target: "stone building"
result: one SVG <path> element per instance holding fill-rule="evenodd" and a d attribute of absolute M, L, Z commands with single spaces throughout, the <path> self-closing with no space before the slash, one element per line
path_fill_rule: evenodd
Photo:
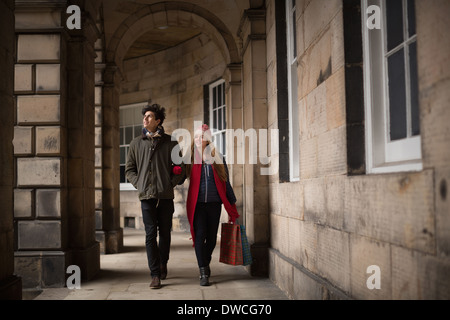
<path fill-rule="evenodd" d="M 22 289 L 64 286 L 68 265 L 80 266 L 83 279 L 91 279 L 100 269 L 100 254 L 114 254 L 122 251 L 124 226 L 141 227 L 138 199 L 122 173 L 129 140 L 140 133 L 142 120 L 140 110 L 149 100 L 167 107 L 166 131 L 170 133 L 182 127 L 193 133 L 195 121 L 209 123 L 214 130 L 215 141 L 227 158 L 231 178 L 251 245 L 254 262 L 248 271 L 254 275 L 267 276 L 294 299 L 450 299 L 450 209 L 448 189 L 450 178 L 450 36 L 450 2 L 446 0 L 242 0 L 140 1 L 110 0 L 0 0 L 0 109 L 1 129 L 0 154 L 0 299 L 20 299 Z M 175 228 L 186 230 L 184 205 L 187 183 L 176 188 Z M 247 134 L 244 140 L 232 135 L 234 131 Z"/>

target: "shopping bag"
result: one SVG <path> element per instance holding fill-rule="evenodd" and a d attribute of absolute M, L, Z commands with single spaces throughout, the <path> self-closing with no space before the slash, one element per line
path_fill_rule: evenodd
<path fill-rule="evenodd" d="M 221 225 L 221 235 L 220 256 L 219 261 L 226 264 L 235 265 L 242 265 L 243 263 L 242 246 L 240 226 L 239 224 L 223 223 Z"/>
<path fill-rule="evenodd" d="M 243 261 L 243 265 L 246 266 L 251 265 L 252 263 L 252 259 L 250 247 L 246 233 L 246 230 L 244 225 L 240 225 L 241 237 L 242 247 Z"/>

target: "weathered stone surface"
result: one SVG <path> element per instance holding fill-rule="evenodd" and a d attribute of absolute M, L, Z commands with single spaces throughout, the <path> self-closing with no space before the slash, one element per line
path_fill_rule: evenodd
<path fill-rule="evenodd" d="M 450 271 L 450 263 L 447 259 L 443 259 L 439 257 L 430 255 L 396 246 L 392 246 L 392 299 L 401 300 L 432 300 L 439 299 L 446 300 L 450 299 L 450 279 L 448 275 Z"/>
<path fill-rule="evenodd" d="M 59 91 L 61 82 L 60 71 L 60 64 L 36 64 L 36 91 L 38 92 L 55 91 Z"/>
<path fill-rule="evenodd" d="M 28 186 L 59 186 L 61 183 L 61 160 L 54 158 L 18 158 L 17 161 L 17 183 L 19 187 Z"/>
<path fill-rule="evenodd" d="M 351 276 L 350 259 L 349 234 L 341 231 L 325 227 L 317 227 L 317 264 L 318 274 L 337 286 L 342 290 L 346 292 L 350 292 L 350 284 Z"/>
<path fill-rule="evenodd" d="M 56 189 L 50 189 L 46 190 L 42 189 L 38 189 L 36 192 L 36 214 L 38 218 L 61 218 L 61 194 L 60 190 Z"/>
<path fill-rule="evenodd" d="M 434 196 L 430 188 L 433 184 L 433 171 L 428 170 L 418 173 L 403 173 L 387 175 L 364 176 L 347 179 L 345 189 L 345 229 L 350 232 L 424 252 L 434 253 L 436 241 L 435 235 Z"/>
<path fill-rule="evenodd" d="M 17 218 L 32 218 L 34 213 L 34 189 L 14 189 L 14 216 L 17 220 Z"/>
<path fill-rule="evenodd" d="M 14 146 L 14 154 L 17 155 L 29 155 L 33 154 L 34 149 L 33 132 L 33 127 L 20 127 L 18 126 L 14 128 L 14 138 L 13 142 Z"/>
<path fill-rule="evenodd" d="M 61 150 L 61 127 L 36 127 L 36 151 L 37 155 L 56 155 L 60 154 Z"/>
<path fill-rule="evenodd" d="M 19 250 L 53 249 L 57 249 L 61 247 L 61 221 L 18 221 L 18 246 Z"/>
<path fill-rule="evenodd" d="M 48 95 L 44 96 L 17 96 L 17 116 L 19 125 L 20 124 L 47 123 L 59 123 L 60 119 L 60 96 L 56 95 Z"/>
<path fill-rule="evenodd" d="M 60 59 L 60 35 L 56 34 L 20 34 L 18 37 L 18 52 L 17 54 L 18 62 L 27 61 L 54 61 Z"/>
<path fill-rule="evenodd" d="M 436 221 L 436 231 L 437 253 L 438 256 L 444 255 L 448 257 L 450 256 L 450 167 L 435 170 L 435 187 Z"/>
<path fill-rule="evenodd" d="M 23 287 L 29 289 L 56 288 L 65 286 L 66 282 L 66 267 L 68 258 L 66 253 L 59 251 L 17 251 L 15 254 L 15 272 L 22 277 Z"/>
<path fill-rule="evenodd" d="M 16 64 L 15 67 L 15 75 L 14 88 L 15 92 L 29 92 L 33 90 L 33 65 L 29 64 Z"/>
<path fill-rule="evenodd" d="M 354 298 L 359 299 L 368 299 L 372 300 L 379 299 L 391 299 L 392 286 L 391 265 L 391 246 L 384 242 L 379 242 L 369 238 L 352 235 L 350 237 L 351 265 L 351 293 Z M 367 273 L 368 267 L 375 266 L 380 268 L 380 289 L 369 289 L 366 282 L 373 273 Z"/>

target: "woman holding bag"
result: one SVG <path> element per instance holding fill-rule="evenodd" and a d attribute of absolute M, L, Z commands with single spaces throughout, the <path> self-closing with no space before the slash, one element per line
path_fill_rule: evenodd
<path fill-rule="evenodd" d="M 186 165 L 186 175 L 190 179 L 188 195 L 186 204 L 189 223 L 200 273 L 200 286 L 208 286 L 211 273 L 209 265 L 217 242 L 217 234 L 220 220 L 222 205 L 223 204 L 229 216 L 229 222 L 234 223 L 239 216 L 235 203 L 236 199 L 232 188 L 229 181 L 227 166 L 222 156 L 216 150 L 211 142 L 211 134 L 208 125 L 204 124 L 195 131 L 193 141 L 191 147 L 191 164 Z"/>

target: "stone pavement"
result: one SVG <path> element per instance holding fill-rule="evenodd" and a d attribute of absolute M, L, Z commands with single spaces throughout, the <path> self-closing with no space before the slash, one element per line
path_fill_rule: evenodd
<path fill-rule="evenodd" d="M 199 284 L 198 271 L 194 250 L 189 234 L 180 232 L 173 232 L 170 259 L 168 265 L 168 278 L 162 282 L 163 287 L 158 290 L 149 289 L 150 279 L 146 256 L 144 231 L 131 229 L 124 229 L 124 253 L 101 256 L 101 270 L 97 276 L 90 281 L 81 283 L 81 289 L 70 290 L 66 288 L 44 289 L 42 293 L 37 296 L 32 300 L 288 300 L 287 296 L 273 282 L 266 278 L 251 277 L 244 267 L 227 265 L 219 262 L 219 252 L 220 244 L 219 239 L 213 255 L 213 260 L 211 264 L 211 286 L 202 288 Z"/>

